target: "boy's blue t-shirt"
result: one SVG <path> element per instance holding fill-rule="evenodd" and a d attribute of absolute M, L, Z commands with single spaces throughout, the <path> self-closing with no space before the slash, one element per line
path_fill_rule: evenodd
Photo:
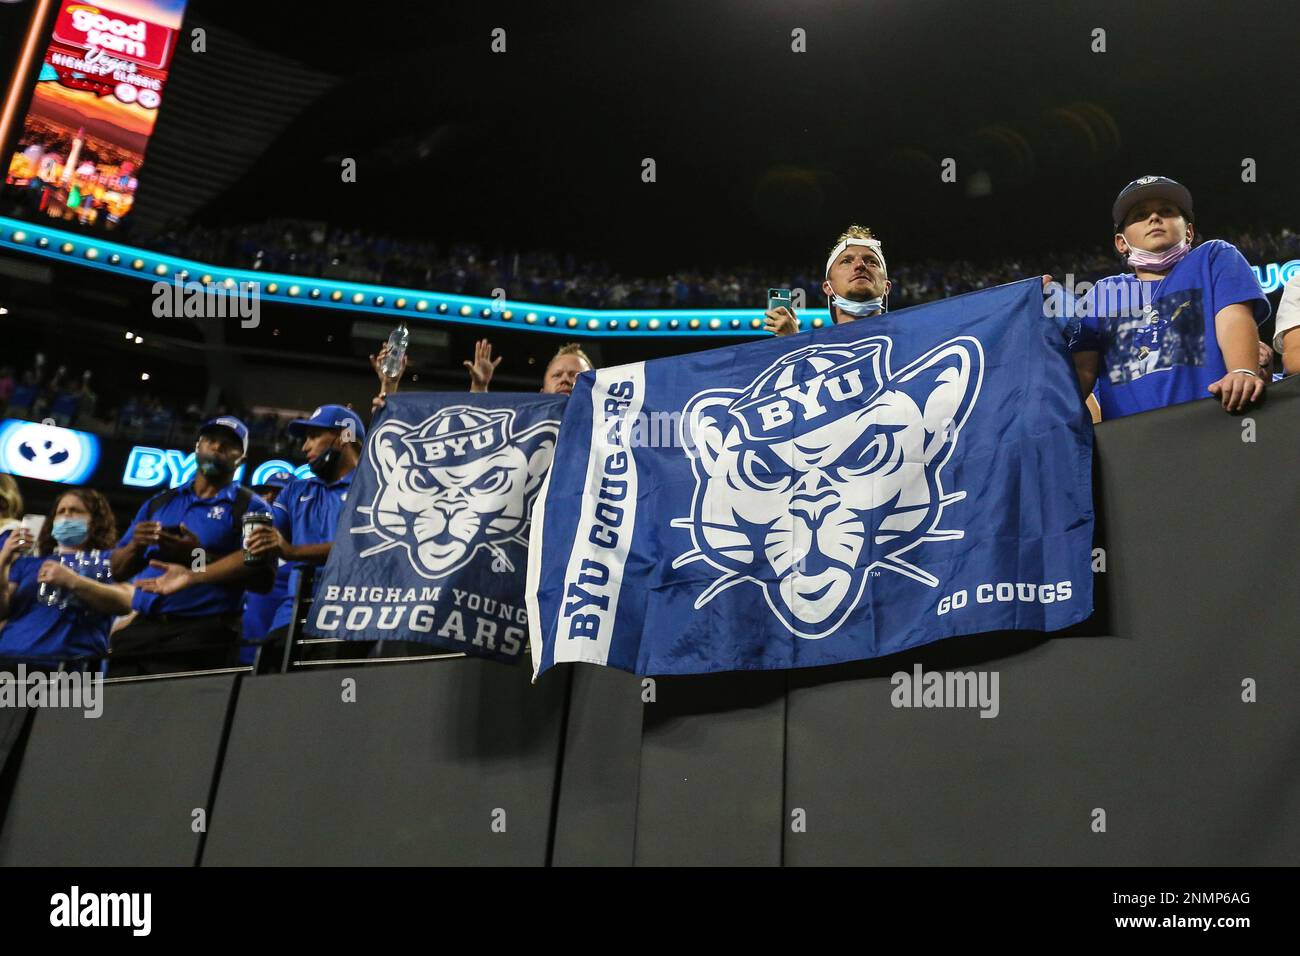
<path fill-rule="evenodd" d="M 1160 280 L 1139 280 L 1132 273 L 1103 278 L 1079 300 L 1070 346 L 1071 352 L 1097 351 L 1100 359 L 1096 392 L 1104 420 L 1209 397 L 1208 386 L 1228 373 L 1216 336 L 1215 315 L 1229 305 L 1244 303 L 1251 307 L 1257 325 L 1268 319 L 1271 309 L 1248 263 L 1234 246 L 1221 240 L 1208 240 L 1192 250 Z M 1145 305 L 1155 311 L 1143 314 Z"/>

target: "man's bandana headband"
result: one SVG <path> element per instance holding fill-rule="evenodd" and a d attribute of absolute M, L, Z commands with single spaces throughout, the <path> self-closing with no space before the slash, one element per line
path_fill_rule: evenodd
<path fill-rule="evenodd" d="M 868 239 L 850 237 L 842 241 L 837 245 L 828 258 L 826 265 L 826 273 L 828 277 L 832 265 L 838 257 L 849 245 L 859 245 L 871 248 L 879 260 L 883 271 L 888 272 L 880 241 L 874 238 Z"/>

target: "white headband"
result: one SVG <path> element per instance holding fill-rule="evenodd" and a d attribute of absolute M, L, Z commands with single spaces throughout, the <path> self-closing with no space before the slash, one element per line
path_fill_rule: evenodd
<path fill-rule="evenodd" d="M 885 260 L 879 240 L 873 238 L 869 239 L 855 238 L 851 237 L 844 240 L 837 245 L 828 258 L 826 265 L 826 275 L 829 276 L 830 268 L 838 256 L 850 245 L 859 245 L 871 248 L 880 261 L 883 271 L 887 272 Z"/>

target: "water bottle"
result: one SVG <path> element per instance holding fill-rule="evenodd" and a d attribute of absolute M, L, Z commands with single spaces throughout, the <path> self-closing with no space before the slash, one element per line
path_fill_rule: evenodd
<path fill-rule="evenodd" d="M 62 587 L 53 584 L 49 582 L 40 582 L 38 589 L 38 601 L 46 606 L 62 609 L 68 607 L 68 596 Z M 65 566 L 74 567 L 78 557 L 75 553 L 71 555 L 57 555 L 52 558 Z"/>
<path fill-rule="evenodd" d="M 391 332 L 387 342 L 388 350 L 382 369 L 384 377 L 388 379 L 393 379 L 397 377 L 402 367 L 402 360 L 405 355 L 409 340 L 409 331 L 403 322 Z"/>

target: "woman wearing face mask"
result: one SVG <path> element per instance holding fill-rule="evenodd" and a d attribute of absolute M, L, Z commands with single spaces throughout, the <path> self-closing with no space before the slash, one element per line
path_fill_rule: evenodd
<path fill-rule="evenodd" d="M 0 660 L 50 668 L 64 662 L 85 662 L 106 657 L 109 633 L 114 616 L 129 613 L 133 589 L 129 585 L 113 583 L 109 571 L 109 555 L 117 536 L 114 518 L 106 500 L 98 492 L 82 489 L 64 492 L 56 501 L 49 520 L 43 525 L 33 556 L 21 556 L 21 551 L 31 543 L 30 532 L 24 528 L 15 529 L 0 550 L 0 617 L 6 624 L 0 631 Z"/>
<path fill-rule="evenodd" d="M 1217 239 L 1194 244 L 1192 197 L 1184 186 L 1166 177 L 1144 176 L 1122 189 L 1112 208 L 1115 248 L 1134 272 L 1105 278 L 1092 287 L 1077 305 L 1078 325 L 1070 345 L 1083 394 L 1089 393 L 1096 382 L 1102 417 L 1108 419 L 1213 396 L 1230 412 L 1243 410 L 1260 398 L 1266 385 L 1260 373 L 1258 325 L 1268 319 L 1271 309 L 1246 260 L 1233 245 Z"/>

